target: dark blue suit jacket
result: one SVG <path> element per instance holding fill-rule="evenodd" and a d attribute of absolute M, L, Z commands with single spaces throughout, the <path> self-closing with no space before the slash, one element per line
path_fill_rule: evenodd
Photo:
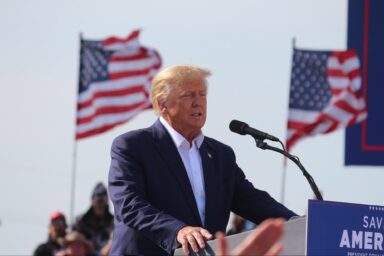
<path fill-rule="evenodd" d="M 277 202 L 265 192 L 254 188 L 237 164 L 233 150 L 228 146 L 208 137 L 204 137 L 204 141 L 199 150 L 202 161 L 204 175 L 206 199 L 205 226 L 202 225 L 190 183 L 181 158 L 172 139 L 158 119 L 155 124 L 148 128 L 129 132 L 117 137 L 113 142 L 111 154 L 112 159 L 109 175 L 109 193 L 114 205 L 115 221 L 111 255 L 152 255 L 171 254 L 178 246 L 176 239 L 177 232 L 186 225 L 204 227 L 213 234 L 218 231 L 225 231 L 231 211 L 257 223 L 269 217 L 283 217 L 288 219 L 296 214 Z"/>

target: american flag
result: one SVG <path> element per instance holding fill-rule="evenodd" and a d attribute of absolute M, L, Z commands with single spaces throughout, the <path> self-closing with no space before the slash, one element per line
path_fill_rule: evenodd
<path fill-rule="evenodd" d="M 346 127 L 359 122 L 367 118 L 367 111 L 365 101 L 360 92 L 361 82 L 360 66 L 358 56 L 355 50 L 339 51 L 311 51 L 294 49 L 291 78 L 287 132 L 287 139 L 286 144 L 288 151 L 299 140 L 307 136 L 328 133 L 340 128 Z"/>
<path fill-rule="evenodd" d="M 161 59 L 156 50 L 141 46 L 138 39 L 139 35 L 139 30 L 135 30 L 126 38 L 121 38 L 111 37 L 101 41 L 87 40 L 81 40 L 80 66 L 79 83 L 79 92 L 77 106 L 76 139 L 81 139 L 101 133 L 127 121 L 143 110 L 151 107 L 149 96 L 152 78 L 161 66 Z"/>

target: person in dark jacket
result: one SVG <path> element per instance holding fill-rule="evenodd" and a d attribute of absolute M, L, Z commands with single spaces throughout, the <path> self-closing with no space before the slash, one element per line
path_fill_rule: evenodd
<path fill-rule="evenodd" d="M 202 133 L 207 115 L 207 78 L 211 72 L 192 65 L 174 65 L 161 70 L 153 79 L 151 94 L 153 107 L 159 117 L 151 127 L 126 132 L 114 139 L 111 148 L 111 159 L 108 188 L 111 200 L 114 206 L 115 224 L 111 251 L 111 255 L 172 255 L 177 248 L 182 247 L 185 254 L 190 252 L 189 245 L 196 254 L 200 248 L 205 248 L 205 241 L 213 238 L 213 233 L 225 231 L 231 211 L 257 224 L 268 218 L 282 218 L 286 220 L 298 215 L 279 203 L 266 192 L 255 188 L 237 164 L 235 154 L 231 147 Z"/>
<path fill-rule="evenodd" d="M 34 256 L 53 256 L 62 249 L 61 239 L 65 238 L 67 228 L 66 219 L 63 213 L 57 211 L 53 213 L 52 213 L 50 217 L 49 234 L 48 240 L 44 243 L 40 244 L 35 250 L 34 252 Z"/>
<path fill-rule="evenodd" d="M 111 234 L 114 226 L 113 222 L 114 216 L 110 213 L 109 209 L 108 196 L 106 186 L 100 182 L 95 187 L 92 193 L 92 204 L 85 214 L 78 217 L 75 224 L 74 223 L 73 229 L 83 234 L 88 240 L 92 241 L 94 249 L 94 253 L 100 254 L 103 247 L 107 245 L 110 239 Z"/>

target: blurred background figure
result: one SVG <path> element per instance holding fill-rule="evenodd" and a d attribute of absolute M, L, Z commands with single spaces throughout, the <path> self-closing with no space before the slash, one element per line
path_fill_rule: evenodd
<path fill-rule="evenodd" d="M 72 231 L 66 235 L 62 242 L 63 246 L 63 250 L 59 251 L 55 256 L 93 256 L 93 247 L 92 243 L 85 238 L 85 236 L 80 233 L 76 231 Z"/>
<path fill-rule="evenodd" d="M 252 222 L 236 214 L 234 214 L 234 216 L 232 220 L 232 225 L 230 229 L 228 230 L 226 234 L 228 235 L 232 235 L 247 231 L 251 230 L 255 228 L 255 224 Z"/>
<path fill-rule="evenodd" d="M 72 228 L 85 236 L 88 240 L 92 241 L 95 254 L 100 255 L 102 250 L 104 246 L 108 246 L 108 242 L 114 227 L 113 221 L 114 217 L 109 210 L 109 204 L 107 190 L 106 186 L 100 182 L 96 184 L 96 185 L 92 193 L 91 204 L 90 208 L 82 215 L 77 218 L 76 222 Z"/>
<path fill-rule="evenodd" d="M 110 254 L 110 253 L 112 246 L 112 238 L 113 234 L 112 232 L 109 240 L 107 244 L 101 249 L 100 254 L 102 256 L 109 256 Z"/>
<path fill-rule="evenodd" d="M 67 228 L 66 219 L 63 213 L 57 211 L 53 213 L 52 213 L 50 217 L 49 234 L 48 240 L 46 242 L 39 245 L 34 252 L 34 256 L 52 256 L 62 249 L 61 239 L 65 238 Z"/>

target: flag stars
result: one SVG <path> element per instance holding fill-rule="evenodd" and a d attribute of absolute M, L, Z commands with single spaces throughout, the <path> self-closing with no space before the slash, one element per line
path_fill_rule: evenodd
<path fill-rule="evenodd" d="M 111 52 L 106 51 L 102 49 L 100 42 L 86 41 L 82 41 L 81 50 L 81 55 L 80 80 L 80 90 L 84 90 L 87 89 L 88 85 L 96 81 L 103 81 L 108 79 L 108 75 L 107 68 L 109 59 L 111 55 Z"/>
<path fill-rule="evenodd" d="M 325 61 L 326 61 L 328 57 L 327 56 L 326 54 L 322 54 L 321 57 L 322 60 Z"/>
<path fill-rule="evenodd" d="M 331 96 L 330 88 L 326 79 L 325 78 L 326 74 L 325 71 L 327 56 L 329 55 L 319 52 L 313 53 L 302 51 L 296 51 L 294 53 L 292 70 L 290 94 L 290 107 L 303 109 L 304 110 L 321 110 L 329 100 Z M 330 93 L 323 93 L 320 97 L 314 98 L 315 95 L 319 94 L 320 90 L 327 91 Z"/>

